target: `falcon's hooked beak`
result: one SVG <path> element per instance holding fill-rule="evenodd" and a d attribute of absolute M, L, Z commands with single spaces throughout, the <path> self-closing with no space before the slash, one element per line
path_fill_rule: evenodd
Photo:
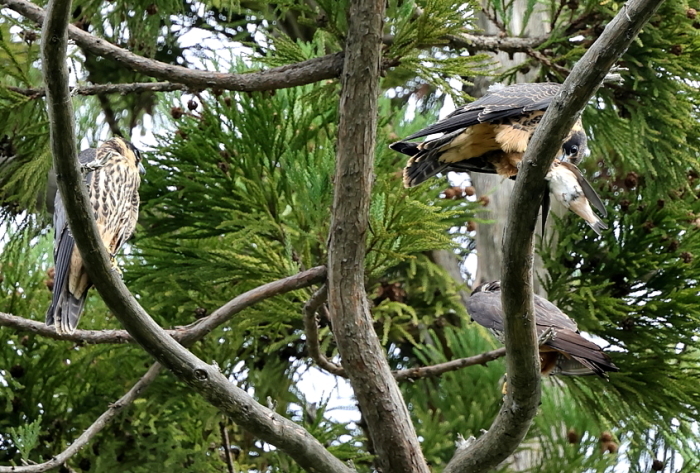
<path fill-rule="evenodd" d="M 139 172 L 141 175 L 145 175 L 146 174 L 146 170 L 142 163 L 140 161 L 138 164 L 138 168 Z"/>

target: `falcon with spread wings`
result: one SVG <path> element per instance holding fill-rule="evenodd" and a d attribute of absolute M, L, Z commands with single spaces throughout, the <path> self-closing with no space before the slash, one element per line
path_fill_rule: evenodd
<path fill-rule="evenodd" d="M 394 150 L 410 156 L 404 171 L 404 186 L 409 187 L 416 186 L 436 174 L 451 171 L 496 173 L 508 178 L 515 176 L 530 139 L 550 103 L 562 87 L 555 83 L 526 83 L 512 85 L 491 91 L 479 99 L 456 110 L 452 114 L 432 125 L 425 128 L 389 146 Z M 559 159 L 575 165 L 588 155 L 587 138 L 579 117 L 563 142 Z M 436 138 L 430 138 L 420 143 L 408 141 L 437 133 L 444 133 Z"/>
<path fill-rule="evenodd" d="M 526 83 L 512 85 L 491 91 L 479 99 L 458 109 L 442 120 L 390 145 L 391 149 L 410 156 L 403 174 L 404 187 L 415 187 L 436 174 L 450 171 L 496 173 L 507 178 L 514 178 L 532 136 L 547 108 L 561 88 L 559 83 Z M 551 195 L 564 206 L 583 218 L 599 236 L 607 226 L 592 210 L 591 204 L 606 218 L 607 212 L 599 197 L 576 166 L 589 153 L 586 135 L 579 117 L 563 141 L 559 156 L 555 160 L 546 177 Z M 542 204 L 543 228 L 549 211 L 550 195 L 545 193 Z M 440 137 L 426 139 L 419 143 L 408 141 L 413 139 L 442 132 Z"/>
<path fill-rule="evenodd" d="M 534 296 L 536 330 L 539 338 L 550 328 L 552 332 L 551 336 L 539 349 L 542 375 L 555 374 L 578 376 L 595 374 L 606 379 L 606 373 L 620 370 L 599 346 L 581 336 L 576 323 L 552 303 L 539 296 Z M 501 298 L 500 280 L 482 284 L 474 289 L 467 303 L 468 312 L 474 321 L 489 329 L 502 341 L 504 328 Z"/>
<path fill-rule="evenodd" d="M 105 142 L 96 149 L 89 149 L 81 152 L 78 157 L 85 175 L 85 181 L 99 232 L 104 244 L 112 258 L 133 233 L 137 221 L 140 201 L 138 191 L 144 170 L 140 153 L 133 144 L 120 137 L 115 137 Z M 64 206 L 59 191 L 55 199 L 54 222 L 55 231 L 54 248 L 55 274 L 52 303 L 46 314 L 46 325 L 55 325 L 58 333 L 71 333 L 75 331 L 89 290 L 92 284 L 83 265 L 83 261 L 69 227 Z"/>

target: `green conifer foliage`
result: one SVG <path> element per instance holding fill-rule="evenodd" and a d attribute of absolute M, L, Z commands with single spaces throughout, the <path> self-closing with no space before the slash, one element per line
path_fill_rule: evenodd
<path fill-rule="evenodd" d="M 667 0 L 620 62 L 622 82 L 603 86 L 582 116 L 593 152 L 583 169 L 609 208 L 608 231 L 599 239 L 574 215 L 557 220 L 557 239 L 540 242 L 549 298 L 577 321 L 581 330 L 610 344 L 609 354 L 621 369 L 606 382 L 596 377 L 546 379 L 541 409 L 519 453 L 531 455 L 526 472 L 651 471 L 654 460 L 663 459 L 669 471 L 694 471 L 700 464 L 696 435 L 700 404 L 697 390 L 700 258 L 698 185 L 700 34 L 697 2 Z M 81 150 L 117 131 L 138 140 L 142 131 L 155 132 L 156 142 L 147 152 L 139 226 L 121 259 L 125 282 L 158 323 L 168 328 L 189 324 L 252 288 L 326 263 L 337 129 L 338 80 L 269 92 L 244 93 L 209 89 L 162 93 L 75 95 L 74 103 Z M 433 250 L 447 249 L 464 258 L 474 253 L 473 236 L 466 223 L 492 218 L 476 198 L 447 199 L 445 177 L 408 190 L 401 185 L 402 158 L 387 145 L 435 120 L 448 94 L 460 105 L 468 97 L 450 85 L 493 73 L 480 45 L 456 46 L 460 33 L 479 34 L 473 15 L 479 5 L 451 0 L 388 1 L 386 13 L 384 57 L 375 166 L 365 269 L 375 326 L 392 368 L 403 369 L 475 355 L 498 347 L 487 331 L 470 322 L 459 293 L 465 289 L 432 259 Z M 169 63 L 220 71 L 248 72 L 343 52 L 349 1 L 220 2 L 106 2 L 74 1 L 74 25 L 137 54 Z M 50 302 L 52 240 L 45 197 L 51 160 L 38 54 L 41 28 L 4 7 L 0 19 L 0 311 L 41 321 Z M 142 376 L 153 361 L 135 344 L 93 345 L 55 340 L 5 327 L 0 332 L 0 465 L 45 461 L 60 452 Z M 141 396 L 67 465 L 85 471 L 224 471 L 230 461 L 235 471 L 300 472 L 301 468 L 285 455 L 247 433 L 165 372 Z M 340 459 L 351 460 L 359 472 L 371 472 L 373 451 L 361 424 L 340 421 L 325 399 L 314 405 L 298 384 L 300 374 L 311 368 L 301 310 L 317 286 L 281 294 L 246 309 L 191 348 L 201 359 L 218 364 L 222 372 L 266 406 L 302 425 Z M 451 459 L 458 434 L 468 438 L 489 427 L 500 406 L 504 364 L 500 361 L 401 384 L 428 462 L 438 472 Z M 527 69 L 540 68 L 540 79 L 561 81 L 621 7 L 622 1 L 525 1 L 524 25 L 542 9 L 549 13 L 552 34 L 528 53 L 524 63 L 494 79 L 508 81 Z M 75 85 L 159 81 L 77 47 L 70 49 Z M 514 2 L 490 0 L 485 11 L 501 27 L 503 40 L 517 39 Z M 117 329 L 119 325 L 93 290 L 80 329 Z M 329 320 L 319 313 L 321 352 L 336 362 L 337 352 Z M 220 40 L 223 48 L 204 41 L 186 47 L 182 36 L 193 31 Z M 517 471 L 511 463 L 500 471 Z"/>

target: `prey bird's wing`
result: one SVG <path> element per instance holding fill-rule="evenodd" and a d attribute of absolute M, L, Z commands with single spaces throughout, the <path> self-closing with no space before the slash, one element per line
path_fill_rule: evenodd
<path fill-rule="evenodd" d="M 577 180 L 590 204 L 597 210 L 598 210 L 603 217 L 607 217 L 607 210 L 596 192 L 585 178 L 578 167 L 570 163 L 562 161 L 558 164 L 565 167 L 569 170 L 576 176 Z"/>
<path fill-rule="evenodd" d="M 560 89 L 560 84 L 552 83 L 528 83 L 526 84 L 517 84 L 491 92 L 477 100 L 456 110 L 445 118 L 407 137 L 404 141 L 436 133 L 448 133 L 478 124 L 518 116 L 526 112 L 546 109 Z"/>

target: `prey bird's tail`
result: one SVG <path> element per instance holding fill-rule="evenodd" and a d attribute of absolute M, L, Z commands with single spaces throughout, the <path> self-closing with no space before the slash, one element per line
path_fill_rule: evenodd
<path fill-rule="evenodd" d="M 586 220 L 586 223 L 600 236 L 602 236 L 602 230 L 604 230 L 608 229 L 608 227 L 601 219 L 596 216 L 594 220 Z"/>

